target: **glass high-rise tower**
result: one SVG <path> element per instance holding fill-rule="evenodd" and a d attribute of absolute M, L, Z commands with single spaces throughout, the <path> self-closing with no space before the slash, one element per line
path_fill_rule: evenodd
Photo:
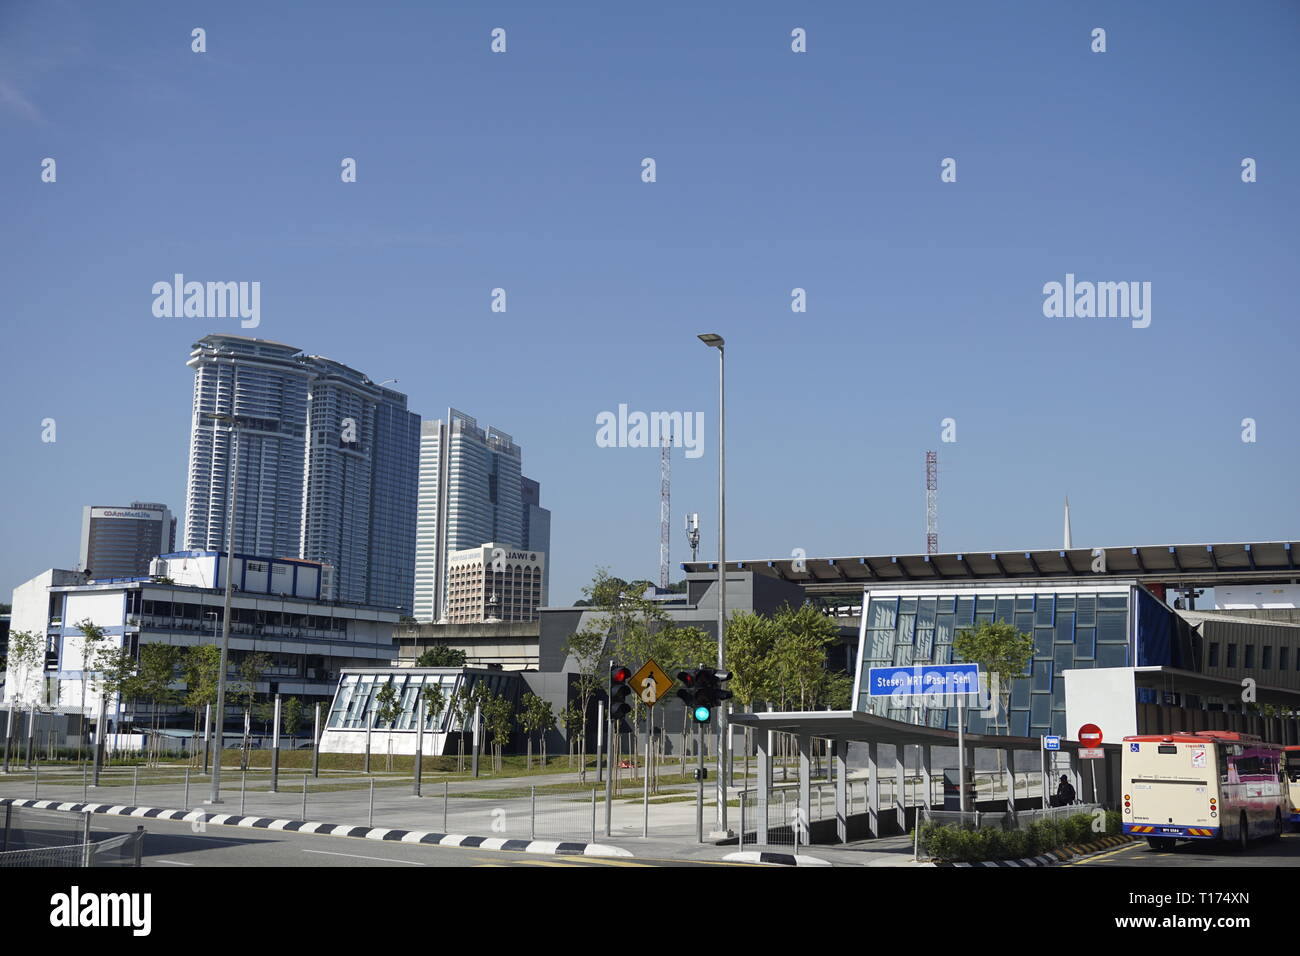
<path fill-rule="evenodd" d="M 231 441 L 227 423 L 211 419 L 212 414 L 234 415 L 238 423 L 238 489 L 235 530 L 235 552 L 264 557 L 296 557 L 328 563 L 335 568 L 335 594 L 338 600 L 411 610 L 414 568 L 420 417 L 406 409 L 406 395 L 373 383 L 365 374 L 327 358 L 305 355 L 292 346 L 232 335 L 209 335 L 195 344 L 188 363 L 196 371 L 186 511 L 185 547 L 191 550 L 225 551 Z"/>
<path fill-rule="evenodd" d="M 475 419 L 452 407 L 444 420 L 426 421 L 421 425 L 419 491 L 414 605 L 416 620 L 437 622 L 445 616 L 449 554 L 491 543 L 503 546 L 549 552 L 549 512 L 539 507 L 540 486 L 521 475 L 522 451 L 509 434 L 492 427 L 481 428 Z"/>

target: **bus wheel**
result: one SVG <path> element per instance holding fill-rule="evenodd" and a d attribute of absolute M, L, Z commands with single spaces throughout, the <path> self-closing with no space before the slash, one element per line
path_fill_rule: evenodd
<path fill-rule="evenodd" d="M 1237 848 L 1242 851 L 1247 850 L 1249 838 L 1248 821 L 1245 812 L 1241 812 Z"/>

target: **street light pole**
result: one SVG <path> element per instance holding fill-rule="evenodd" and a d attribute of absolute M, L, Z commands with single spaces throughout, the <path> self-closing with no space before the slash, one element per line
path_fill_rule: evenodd
<path fill-rule="evenodd" d="M 229 422 L 232 448 L 231 457 L 230 505 L 228 524 L 226 574 L 222 636 L 216 704 L 214 754 L 211 778 L 211 791 L 208 804 L 221 804 L 220 794 L 221 768 L 224 737 L 224 717 L 225 689 L 231 619 L 235 540 L 235 522 L 238 484 L 238 435 L 234 415 L 214 415 L 214 432 L 216 420 Z"/>
<path fill-rule="evenodd" d="M 714 332 L 697 336 L 709 347 L 716 348 L 719 354 L 718 497 L 718 521 L 719 529 L 718 550 L 718 642 L 717 667 L 725 670 L 726 584 L 726 524 L 725 493 L 725 340 Z M 717 820 L 719 832 L 728 833 L 727 788 L 730 765 L 729 730 L 725 702 L 717 708 L 719 731 L 719 740 L 717 750 Z"/>

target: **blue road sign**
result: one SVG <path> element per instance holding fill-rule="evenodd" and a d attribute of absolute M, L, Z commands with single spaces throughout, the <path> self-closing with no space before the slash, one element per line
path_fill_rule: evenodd
<path fill-rule="evenodd" d="M 1044 736 L 1044 748 L 1049 751 L 1059 751 L 1061 738 L 1060 736 L 1050 735 Z"/>
<path fill-rule="evenodd" d="M 914 696 L 934 694 L 960 694 L 975 693 L 979 691 L 979 666 L 973 662 L 952 664 L 903 666 L 899 667 L 874 667 L 869 669 L 868 691 L 871 696 Z"/>

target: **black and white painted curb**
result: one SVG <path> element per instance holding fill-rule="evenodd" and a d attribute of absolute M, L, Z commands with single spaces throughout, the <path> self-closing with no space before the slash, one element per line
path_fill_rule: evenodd
<path fill-rule="evenodd" d="M 0 805 L 72 812 L 86 812 L 127 817 L 304 833 L 326 836 L 359 838 L 390 842 L 513 851 L 542 854 L 605 857 L 632 857 L 632 852 L 611 845 L 566 841 L 524 840 L 338 824 L 178 809 L 165 809 L 112 804 L 79 803 L 11 798 L 0 798 Z"/>
<path fill-rule="evenodd" d="M 1131 838 L 1124 836 L 1110 836 L 1089 844 L 1051 852 L 1032 858 L 1023 858 L 1017 860 L 949 863 L 941 862 L 921 864 L 945 868 L 998 867 L 1008 868 L 1050 866 L 1095 855 L 1134 842 Z"/>
<path fill-rule="evenodd" d="M 802 855 L 769 852 L 749 851 L 730 853 L 722 858 L 727 862 L 791 866 L 832 866 L 830 862 L 819 858 Z"/>

